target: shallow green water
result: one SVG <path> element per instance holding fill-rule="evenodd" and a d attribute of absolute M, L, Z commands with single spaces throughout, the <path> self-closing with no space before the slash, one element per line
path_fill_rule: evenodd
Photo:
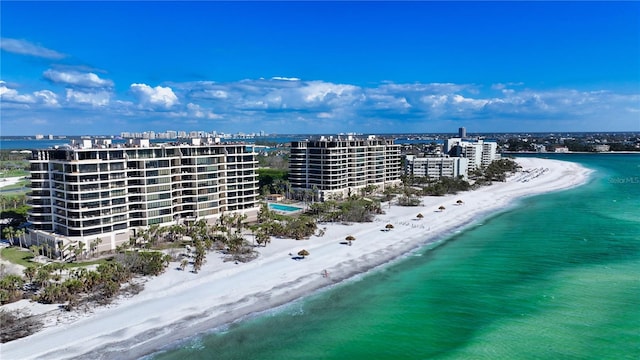
<path fill-rule="evenodd" d="M 579 162 L 597 171 L 589 183 L 579 188 L 525 199 L 511 210 L 480 221 L 445 241 L 360 278 L 264 315 L 243 321 L 224 330 L 190 339 L 174 350 L 154 355 L 153 359 L 610 359 L 640 359 L 640 155 L 563 155 L 560 159 Z"/>

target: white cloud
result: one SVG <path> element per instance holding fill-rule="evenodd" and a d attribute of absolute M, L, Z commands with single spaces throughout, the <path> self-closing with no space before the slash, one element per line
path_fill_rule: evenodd
<path fill-rule="evenodd" d="M 214 99 L 225 99 L 229 97 L 229 95 L 226 91 L 220 90 L 206 90 L 202 93 L 206 95 L 207 96 L 203 96 L 204 98 L 208 97 Z"/>
<path fill-rule="evenodd" d="M 35 99 L 30 95 L 21 94 L 16 90 L 12 88 L 7 87 L 5 82 L 3 80 L 0 84 L 0 100 L 5 101 L 16 103 L 25 104 L 30 104 L 35 103 Z"/>
<path fill-rule="evenodd" d="M 461 104 L 467 105 L 474 108 L 480 108 L 484 106 L 490 102 L 490 100 L 482 99 L 477 99 L 467 98 L 461 95 L 457 94 L 456 94 L 452 96 L 452 101 L 457 104 Z"/>
<path fill-rule="evenodd" d="M 270 78 L 273 80 L 290 81 L 300 81 L 300 79 L 299 78 L 291 77 L 281 77 L 278 76 Z"/>
<path fill-rule="evenodd" d="M 97 74 L 91 72 L 87 73 L 83 73 L 74 71 L 61 71 L 50 69 L 43 73 L 43 76 L 47 79 L 55 83 L 58 83 L 70 86 L 74 86 L 92 88 L 104 88 L 113 87 L 113 81 L 105 79 L 101 79 Z"/>
<path fill-rule="evenodd" d="M 359 97 L 359 88 L 352 85 L 346 85 L 336 84 L 319 81 L 306 82 L 306 85 L 298 89 L 302 96 L 302 98 L 305 102 L 312 103 L 325 102 L 340 99 L 342 103 L 347 102 L 351 102 Z"/>
<path fill-rule="evenodd" d="M 179 103 L 178 98 L 170 87 L 165 87 L 157 86 L 152 88 L 148 85 L 135 83 L 130 86 L 131 91 L 137 96 L 142 106 L 151 107 L 158 107 L 169 108 Z"/>
<path fill-rule="evenodd" d="M 512 124 L 510 129 L 518 129 L 518 124 L 531 124 L 538 120 L 570 126 L 582 122 L 592 122 L 585 129 L 599 129 L 607 121 L 630 125 L 615 125 L 633 130 L 638 118 L 640 94 L 628 94 L 609 91 L 584 91 L 573 89 L 556 89 L 550 90 L 528 89 L 520 84 L 494 84 L 491 89 L 469 84 L 433 83 L 383 84 L 360 86 L 320 81 L 291 80 L 268 78 L 219 83 L 210 81 L 175 83 L 153 87 L 140 83 L 131 84 L 130 91 L 138 100 L 129 101 L 119 97 L 108 88 L 82 86 L 72 87 L 59 94 L 49 90 L 20 92 L 21 87 L 0 81 L 0 91 L 4 118 L 22 111 L 22 119 L 31 116 L 30 111 L 44 110 L 43 116 L 61 116 L 68 125 L 73 117 L 82 120 L 76 109 L 83 106 L 82 116 L 120 121 L 117 126 L 128 130 L 127 123 L 134 119 L 138 126 L 167 126 L 178 123 L 188 128 L 210 128 L 214 121 L 218 131 L 250 131 L 259 129 L 269 132 L 288 132 L 292 133 L 365 131 L 382 132 L 406 131 L 411 132 L 443 131 L 452 121 L 468 124 L 490 122 L 494 124 Z M 75 84 L 99 83 L 100 78 L 76 78 Z"/>
<path fill-rule="evenodd" d="M 38 57 L 55 60 L 63 59 L 67 56 L 61 53 L 30 42 L 25 40 L 14 39 L 8 38 L 0 38 L 0 48 L 5 51 L 18 54 Z"/>
<path fill-rule="evenodd" d="M 189 116 L 197 118 L 212 119 L 219 119 L 223 117 L 210 111 L 201 108 L 201 106 L 196 104 L 191 103 L 187 103 L 187 111 L 186 116 Z"/>
<path fill-rule="evenodd" d="M 49 106 L 57 106 L 59 105 L 58 101 L 58 97 L 56 94 L 49 90 L 40 90 L 42 91 L 38 91 L 34 92 L 34 96 L 42 103 Z"/>
<path fill-rule="evenodd" d="M 109 105 L 111 93 L 105 91 L 91 92 L 84 92 L 71 89 L 66 89 L 66 100 L 69 104 L 73 104 L 90 105 L 94 107 L 103 107 Z"/>
<path fill-rule="evenodd" d="M 0 81 L 0 98 L 5 106 L 9 103 L 16 105 L 26 105 L 30 108 L 34 108 L 30 105 L 36 105 L 41 104 L 47 107 L 58 107 L 58 102 L 57 95 L 51 91 L 47 90 L 36 91 L 31 94 L 21 94 L 15 89 L 7 87 L 6 83 L 4 81 Z"/>

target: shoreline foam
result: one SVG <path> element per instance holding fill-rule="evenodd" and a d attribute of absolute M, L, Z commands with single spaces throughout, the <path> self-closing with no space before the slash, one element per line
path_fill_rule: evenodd
<path fill-rule="evenodd" d="M 324 237 L 313 236 L 308 240 L 275 239 L 265 248 L 257 248 L 261 253 L 257 260 L 244 264 L 224 263 L 218 254 L 211 253 L 199 274 L 176 270 L 173 262 L 163 275 L 148 280 L 143 291 L 134 297 L 117 300 L 113 306 L 94 309 L 92 314 L 80 315 L 78 319 L 60 322 L 28 337 L 0 345 L 0 353 L 3 359 L 54 359 L 89 357 L 96 359 L 138 358 L 178 345 L 195 335 L 212 331 L 244 318 L 277 308 L 334 285 L 397 260 L 429 244 L 436 243 L 488 216 L 507 210 L 524 197 L 575 187 L 586 182 L 591 171 L 575 163 L 563 161 L 534 158 L 518 158 L 518 162 L 526 169 L 549 169 L 525 182 L 516 176 L 505 183 L 498 183 L 472 191 L 441 197 L 424 197 L 424 205 L 413 207 L 383 206 L 385 214 L 376 216 L 375 222 L 349 225 L 333 224 L 319 224 L 319 228 L 327 227 Z M 304 247 L 311 254 L 301 261 L 292 260 L 288 253 L 296 253 Z M 340 244 L 350 234 L 356 237 L 352 247 Z M 388 222 L 394 224 L 394 229 L 387 232 L 381 231 Z M 330 273 L 329 278 L 320 275 L 325 269 Z M 454 205 L 457 199 L 463 199 L 464 205 Z M 421 220 L 415 220 L 419 212 L 426 216 Z M 442 204 L 447 208 L 441 212 L 436 210 Z"/>

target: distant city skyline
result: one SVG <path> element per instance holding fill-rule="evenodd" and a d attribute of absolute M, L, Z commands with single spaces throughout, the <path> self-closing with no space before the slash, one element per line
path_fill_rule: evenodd
<path fill-rule="evenodd" d="M 113 134 L 173 130 L 237 133 L 304 134 L 352 133 L 448 133 L 463 127 L 472 132 L 526 132 L 639 131 L 640 123 L 640 2 L 148 2 L 1 2 L 0 136 Z"/>

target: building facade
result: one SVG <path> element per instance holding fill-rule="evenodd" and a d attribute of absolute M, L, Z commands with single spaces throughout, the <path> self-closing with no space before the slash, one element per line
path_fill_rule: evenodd
<path fill-rule="evenodd" d="M 463 157 L 417 157 L 413 155 L 406 155 L 405 169 L 407 174 L 416 177 L 426 177 L 432 180 L 438 180 L 443 177 L 456 178 L 463 177 L 465 180 L 468 176 L 467 170 L 468 168 L 468 159 Z"/>
<path fill-rule="evenodd" d="M 400 145 L 394 144 L 393 140 L 378 138 L 371 136 L 364 138 L 359 138 L 352 136 L 322 137 L 315 139 L 292 142 L 289 163 L 289 180 L 292 190 L 296 192 L 313 191 L 317 199 L 322 201 L 335 194 L 344 195 L 357 194 L 359 190 L 371 185 L 383 189 L 388 186 L 400 183 L 401 167 L 401 160 Z"/>
<path fill-rule="evenodd" d="M 500 159 L 500 155 L 497 151 L 497 142 L 485 141 L 481 139 L 472 141 L 461 139 L 463 138 L 450 138 L 445 141 L 443 149 L 443 153 L 447 154 L 454 157 L 464 157 L 468 159 L 468 172 L 479 168 L 488 166 L 492 161 Z"/>
<path fill-rule="evenodd" d="M 254 219 L 258 210 L 257 200 L 258 188 L 255 153 L 243 144 L 222 144 L 212 139 L 192 139 L 190 143 L 150 144 L 149 140 L 138 139 L 113 147 L 108 139 L 98 143 L 83 139 L 82 143 L 55 149 L 34 150 L 30 159 L 32 190 L 27 197 L 32 208 L 29 213 L 31 241 L 38 243 L 47 243 L 57 249 L 68 243 L 88 242 L 101 239 L 98 251 L 110 250 L 127 240 L 138 229 L 157 224 L 162 226 L 202 219 L 212 222 L 223 212 L 240 212 Z"/>

